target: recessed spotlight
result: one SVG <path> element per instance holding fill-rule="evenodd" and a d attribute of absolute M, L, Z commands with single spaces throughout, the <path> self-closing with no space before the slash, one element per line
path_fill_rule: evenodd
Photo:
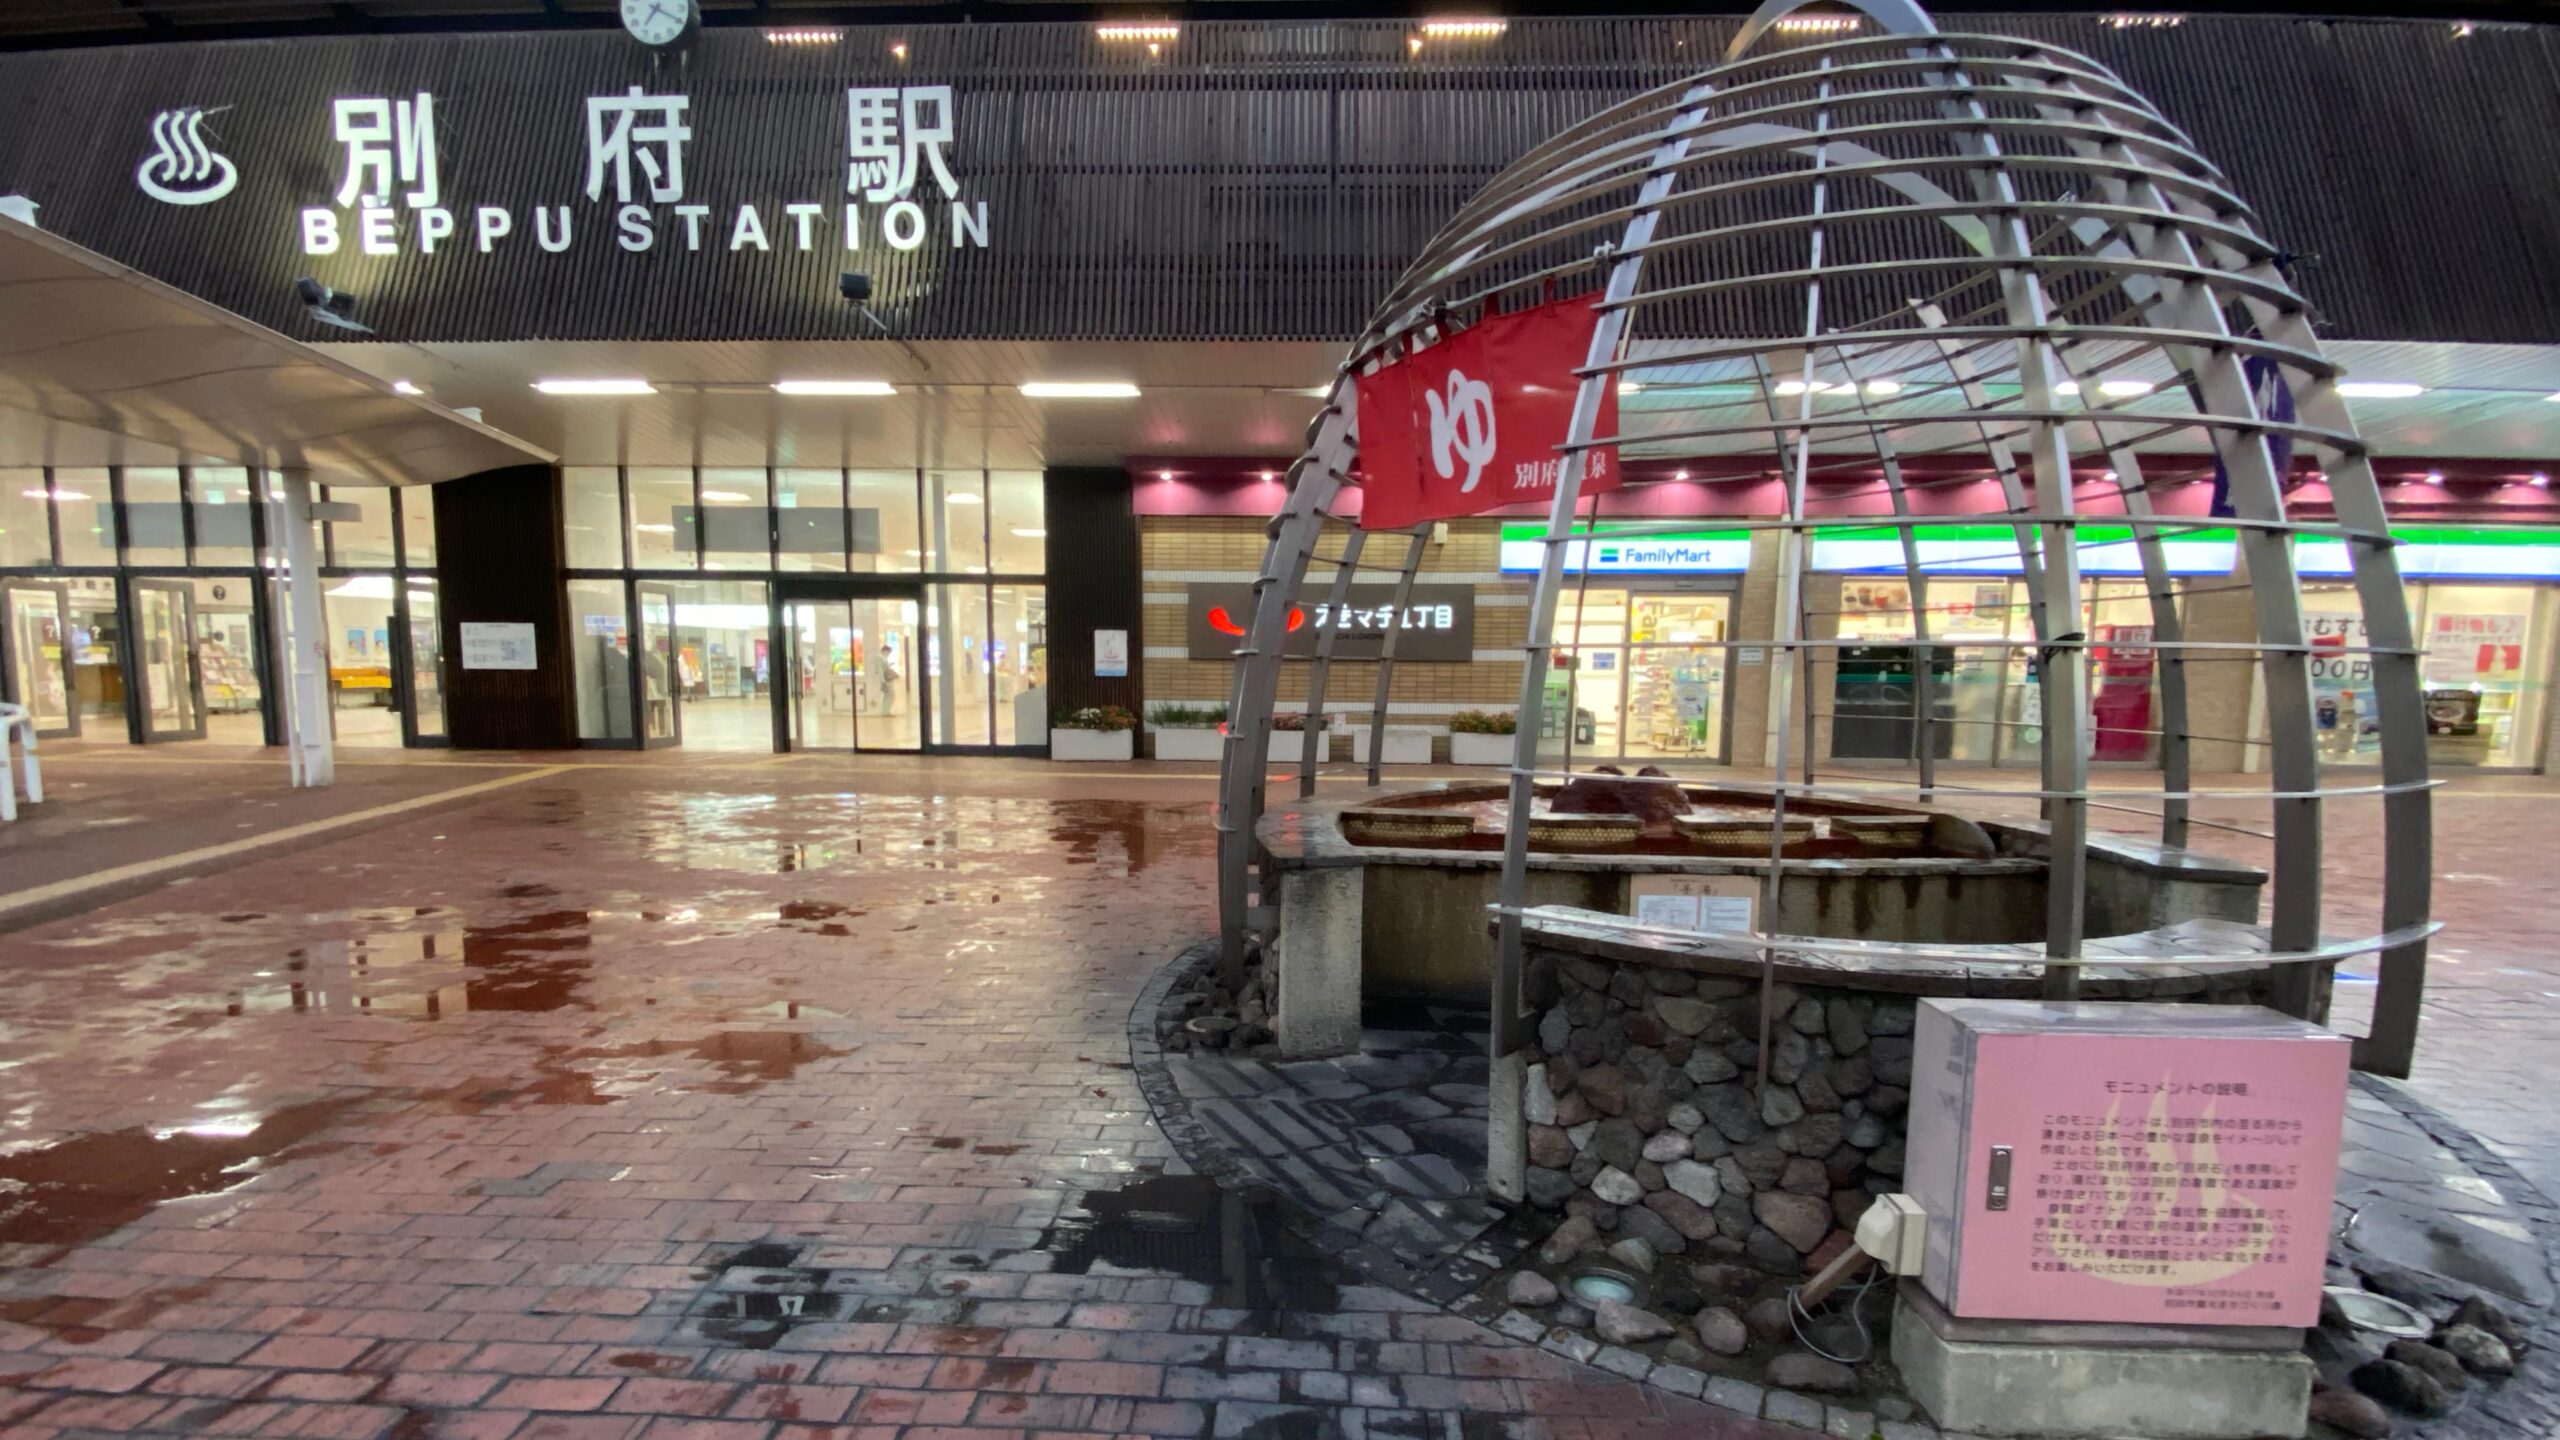
<path fill-rule="evenodd" d="M 2530 477 L 2528 483 L 2535 488 L 2549 488 L 2551 482 L 2549 475 L 2545 472 L 2534 472 Z"/>
<path fill-rule="evenodd" d="M 1686 481 L 1691 478 L 1689 470 L 1684 469 L 1680 469 L 1673 472 L 1673 479 L 1676 481 Z"/>
<path fill-rule="evenodd" d="M 2155 388 L 2152 382 L 2137 380 L 2109 380 L 2100 382 L 2099 389 L 2102 394 L 2114 398 L 2132 398 L 2152 394 Z"/>
<path fill-rule="evenodd" d="M 1176 24 L 1160 23 L 1119 23 L 1098 25 L 1095 32 L 1098 39 L 1110 42 L 1167 42 L 1178 38 L 1179 28 Z"/>
<path fill-rule="evenodd" d="M 1125 399 L 1138 398 L 1141 392 L 1138 386 L 1125 382 L 1035 382 L 1022 383 L 1018 388 L 1025 397 L 1048 399 Z"/>
<path fill-rule="evenodd" d="M 1170 482 L 1175 478 L 1174 472 L 1168 469 L 1158 471 L 1158 480 Z"/>
<path fill-rule="evenodd" d="M 547 379 L 534 382 L 532 388 L 543 394 L 566 396 L 633 396 L 655 394 L 657 389 L 645 379 Z"/>
<path fill-rule="evenodd" d="M 423 389 L 411 381 L 404 379 L 398 379 L 393 382 L 393 388 L 395 392 L 403 395 L 416 396 L 425 394 Z"/>
<path fill-rule="evenodd" d="M 1484 39 L 1497 38 L 1507 31 L 1507 21 L 1494 18 L 1450 18 L 1425 20 L 1420 27 L 1423 36 L 1433 39 Z"/>
<path fill-rule="evenodd" d="M 891 396 L 897 393 L 895 386 L 887 382 L 872 380 L 786 380 L 773 383 L 772 388 L 779 393 L 796 396 Z"/>
<path fill-rule="evenodd" d="M 2335 387 L 2338 394 L 2348 398 L 2390 399 L 2411 398 L 2425 393 L 2426 387 L 2418 384 L 2397 382 L 2341 382 Z"/>
<path fill-rule="evenodd" d="M 1277 478 L 1276 472 L 1266 469 L 1259 472 L 1259 479 L 1265 483 L 1274 482 Z"/>
<path fill-rule="evenodd" d="M 2119 472 L 2114 469 L 2107 469 L 2102 472 L 2101 478 L 2105 481 L 2113 482 L 2119 480 Z"/>
<path fill-rule="evenodd" d="M 805 46 L 833 44 L 841 40 L 843 33 L 839 30 L 822 27 L 792 27 L 765 30 L 765 37 L 770 44 L 789 46 Z"/>
<path fill-rule="evenodd" d="M 890 46 L 890 52 L 893 58 L 903 62 L 909 57 L 909 47 L 906 41 L 897 41 Z"/>
<path fill-rule="evenodd" d="M 2445 484 L 2445 477 L 2442 472 L 2430 471 L 2423 476 L 2423 484 L 2440 487 Z"/>
<path fill-rule="evenodd" d="M 635 523 L 634 530 L 645 533 L 672 534 L 675 530 L 675 525 L 662 523 Z"/>

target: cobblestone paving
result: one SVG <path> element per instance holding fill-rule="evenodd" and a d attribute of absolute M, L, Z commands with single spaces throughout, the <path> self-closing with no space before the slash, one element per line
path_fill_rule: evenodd
<path fill-rule="evenodd" d="M 760 770 L 598 765 L 331 839 L 0 939 L 11 990 L 0 1040 L 0 1426 L 9 1436 L 187 1434 L 504 1437 L 938 1437 L 1120 1432 L 1217 1438 L 1657 1435 L 1749 1440 L 1795 1433 L 1620 1382 L 1284 1251 L 1259 1217 L 1185 1182 L 1135 1090 L 1123 1029 L 1137 990 L 1209 922 L 1206 787 L 1117 782 L 1114 799 L 1037 767 L 891 769 L 888 789 L 846 793 L 841 770 L 801 761 Z"/>

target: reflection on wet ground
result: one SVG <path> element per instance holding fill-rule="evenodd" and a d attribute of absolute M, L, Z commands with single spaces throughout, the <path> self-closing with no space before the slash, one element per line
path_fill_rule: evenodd
<path fill-rule="evenodd" d="M 347 1097 L 292 1105 L 267 1114 L 215 1112 L 171 1130 L 134 1129 L 78 1135 L 0 1156 L 0 1244 L 72 1248 L 103 1237 L 172 1200 L 214 1194 L 243 1185 L 341 1119 L 362 1097 Z"/>
<path fill-rule="evenodd" d="M 1048 1253 L 1053 1274 L 1166 1273 L 1208 1285 L 1210 1305 L 1262 1313 L 1258 1325 L 1267 1329 L 1277 1311 L 1329 1312 L 1337 1305 L 1344 1274 L 1322 1253 L 1283 1226 L 1280 1197 L 1266 1190 L 1227 1191 L 1205 1176 L 1189 1175 L 1145 1179 L 1119 1190 L 1090 1192 L 1041 1236 L 1040 1248 Z"/>

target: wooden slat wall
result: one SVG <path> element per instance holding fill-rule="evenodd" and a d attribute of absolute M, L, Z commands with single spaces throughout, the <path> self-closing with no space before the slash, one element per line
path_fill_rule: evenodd
<path fill-rule="evenodd" d="M 555 470 L 544 465 L 491 471 L 433 487 L 443 651 L 450 658 L 445 679 L 450 740 L 457 749 L 566 749 L 577 744 L 572 703 L 572 669 L 564 583 L 559 481 Z M 460 625 L 466 622 L 532 622 L 539 668 L 529 672 L 463 669 Z"/>
<path fill-rule="evenodd" d="M 1114 703 L 1138 712 L 1142 700 L 1144 619 L 1141 599 L 1139 535 L 1129 474 L 1120 468 L 1054 468 L 1045 472 L 1050 690 L 1053 712 Z M 1130 637 L 1130 673 L 1124 678 L 1095 677 L 1093 632 L 1098 629 L 1125 629 Z"/>

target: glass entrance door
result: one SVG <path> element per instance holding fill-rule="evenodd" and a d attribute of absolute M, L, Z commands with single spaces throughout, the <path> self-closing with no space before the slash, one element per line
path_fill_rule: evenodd
<path fill-rule="evenodd" d="M 189 582 L 138 580 L 132 586 L 136 616 L 137 644 L 132 658 L 139 685 L 145 741 L 201 739 L 206 735 L 201 675 L 196 654 L 193 592 Z"/>
<path fill-rule="evenodd" d="M 5 609 L 11 700 L 26 707 L 39 737 L 76 736 L 79 732 L 77 708 L 71 703 L 72 677 L 68 625 L 69 599 L 63 586 L 20 581 L 0 587 L 0 611 Z"/>
<path fill-rule="evenodd" d="M 643 584 L 638 587 L 641 732 L 644 748 L 656 748 L 681 743 L 681 687 L 674 638 L 674 596 L 669 589 Z"/>
<path fill-rule="evenodd" d="M 889 589 L 822 582 L 794 587 L 778 601 L 784 665 L 774 692 L 778 731 L 787 750 L 921 751 L 928 729 L 918 663 L 923 606 L 919 587 Z"/>

